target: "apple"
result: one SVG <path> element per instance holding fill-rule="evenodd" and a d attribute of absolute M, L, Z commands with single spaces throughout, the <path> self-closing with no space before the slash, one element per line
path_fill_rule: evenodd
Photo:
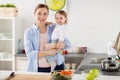
<path fill-rule="evenodd" d="M 93 74 L 89 73 L 87 73 L 86 78 L 86 80 L 94 80 L 95 76 Z"/>
<path fill-rule="evenodd" d="M 62 50 L 61 54 L 62 53 L 64 55 L 68 54 L 68 51 L 66 50 Z"/>
<path fill-rule="evenodd" d="M 95 75 L 96 78 L 99 74 L 99 70 L 96 68 L 94 68 L 90 70 L 89 73 Z"/>
<path fill-rule="evenodd" d="M 68 54 L 67 50 L 64 50 L 64 54 Z"/>
<path fill-rule="evenodd" d="M 62 49 L 61 54 L 64 54 L 64 50 L 63 51 Z"/>

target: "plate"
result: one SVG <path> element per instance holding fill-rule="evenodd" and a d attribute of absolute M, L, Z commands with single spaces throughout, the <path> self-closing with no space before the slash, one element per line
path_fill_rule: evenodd
<path fill-rule="evenodd" d="M 100 64 L 102 60 L 106 59 L 104 58 L 92 58 L 90 61 L 90 63 L 96 63 Z"/>
<path fill-rule="evenodd" d="M 0 33 L 0 38 L 12 38 L 12 33 Z"/>

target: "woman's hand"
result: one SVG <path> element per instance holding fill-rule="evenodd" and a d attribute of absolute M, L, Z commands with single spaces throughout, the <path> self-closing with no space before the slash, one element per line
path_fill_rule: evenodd
<path fill-rule="evenodd" d="M 60 49 L 64 49 L 65 45 L 63 41 L 59 41 L 57 44 L 57 48 Z"/>
<path fill-rule="evenodd" d="M 39 51 L 38 55 L 39 59 L 40 57 L 49 56 L 47 55 L 51 56 L 56 54 L 58 50 L 59 49 L 49 49 L 51 50 L 43 51 Z"/>
<path fill-rule="evenodd" d="M 47 22 L 44 24 L 49 25 L 53 24 L 51 23 L 53 22 Z"/>
<path fill-rule="evenodd" d="M 47 51 L 47 55 L 55 55 L 57 53 L 58 49 L 51 49 Z"/>

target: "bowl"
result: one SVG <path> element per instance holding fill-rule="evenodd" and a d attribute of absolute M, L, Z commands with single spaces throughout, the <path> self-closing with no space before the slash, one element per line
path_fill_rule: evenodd
<path fill-rule="evenodd" d="M 52 72 L 51 76 L 52 78 L 52 80 L 72 80 L 72 76 L 73 74 L 71 70 L 62 70 L 61 72 L 57 72 L 57 71 Z"/>

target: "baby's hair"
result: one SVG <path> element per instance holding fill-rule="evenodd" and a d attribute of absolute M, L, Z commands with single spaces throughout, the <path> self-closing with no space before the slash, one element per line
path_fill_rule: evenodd
<path fill-rule="evenodd" d="M 63 10 L 59 10 L 55 13 L 55 17 L 57 13 L 61 14 L 61 15 L 65 16 L 66 19 L 65 24 L 67 24 L 67 13 Z"/>

